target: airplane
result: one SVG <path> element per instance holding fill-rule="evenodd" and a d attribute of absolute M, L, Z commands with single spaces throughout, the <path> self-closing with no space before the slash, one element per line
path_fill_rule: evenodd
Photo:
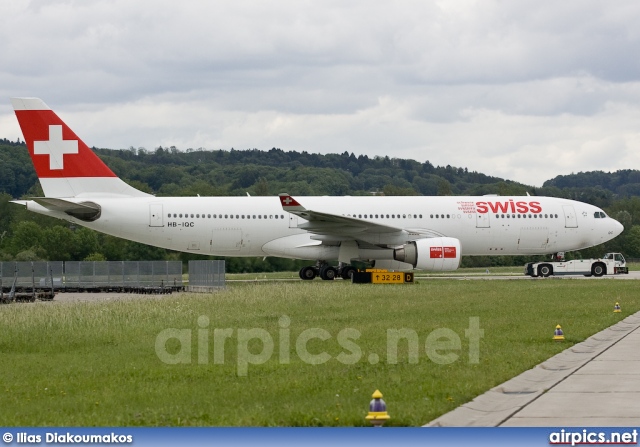
<path fill-rule="evenodd" d="M 542 255 L 583 249 L 611 240 L 623 231 L 623 226 L 599 208 L 585 203 L 561 198 L 532 196 L 442 196 L 293 197 L 287 193 L 272 197 L 157 197 L 138 190 L 125 183 L 39 98 L 12 98 L 11 101 L 45 196 L 12 201 L 25 206 L 30 211 L 62 219 L 114 236 L 171 250 L 208 255 L 244 257 L 279 257 L 317 261 L 299 270 L 300 279 L 311 280 L 318 276 L 324 280 L 349 279 L 355 270 L 351 263 L 364 260 L 379 269 L 449 271 L 459 268 L 461 256 L 488 255 Z"/>

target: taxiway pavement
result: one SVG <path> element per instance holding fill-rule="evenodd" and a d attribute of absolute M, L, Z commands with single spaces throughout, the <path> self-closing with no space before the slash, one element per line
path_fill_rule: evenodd
<path fill-rule="evenodd" d="M 425 426 L 482 426 L 486 427 L 505 426 L 531 427 L 536 426 L 578 426 L 582 427 L 609 426 L 627 427 L 640 426 L 640 311 L 562 352 L 518 376 L 494 388 L 452 411 L 430 422 Z"/>

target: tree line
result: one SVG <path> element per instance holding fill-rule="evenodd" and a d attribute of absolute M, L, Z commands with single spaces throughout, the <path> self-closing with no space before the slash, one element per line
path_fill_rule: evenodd
<path fill-rule="evenodd" d="M 352 153 L 322 155 L 304 152 L 286 151 L 276 148 L 266 151 L 256 150 L 217 150 L 164 148 L 159 147 L 152 151 L 134 147 L 117 150 L 92 148 L 120 178 L 138 189 L 160 196 L 239 196 L 247 194 L 265 196 L 286 192 L 295 195 L 481 195 L 488 194 L 511 195 L 543 195 L 575 199 L 601 207 L 625 226 L 623 234 L 607 244 L 572 254 L 577 257 L 599 256 L 606 251 L 619 251 L 629 257 L 640 257 L 640 171 L 628 170 L 613 173 L 595 172 L 559 176 L 544 183 L 543 187 L 538 188 L 453 166 L 435 166 L 429 162 L 383 157 L 356 156 Z M 42 196 L 42 192 L 24 143 L 0 139 L 0 260 L 186 260 L 200 257 L 190 254 L 173 252 L 120 239 L 27 211 L 9 202 L 14 199 Z M 265 271 L 296 270 L 307 262 L 273 258 L 226 258 L 228 271 Z M 469 257 L 463 259 L 463 266 L 521 265 L 531 257 Z"/>

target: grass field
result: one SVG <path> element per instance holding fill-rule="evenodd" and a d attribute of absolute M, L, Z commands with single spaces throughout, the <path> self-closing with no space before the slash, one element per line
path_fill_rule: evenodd
<path fill-rule="evenodd" d="M 355 285 L 341 281 L 234 283 L 225 291 L 206 295 L 178 295 L 161 298 L 104 302 L 19 304 L 0 306 L 0 416 L 4 426 L 187 426 L 210 425 L 247 426 L 362 426 L 373 390 L 381 389 L 391 417 L 390 426 L 420 426 L 640 309 L 636 282 L 609 280 L 420 280 L 413 285 L 391 286 Z M 401 329 L 419 341 L 418 351 L 404 339 L 390 345 L 399 347 L 396 362 L 388 346 L 390 335 Z M 484 332 L 477 352 L 471 354 L 474 342 L 464 332 L 476 320 Z M 556 324 L 562 324 L 567 340 L 563 344 L 551 340 Z M 623 314 L 612 313 L 615 302 L 620 302 Z M 225 328 L 230 334 L 225 343 L 220 335 Z"/>

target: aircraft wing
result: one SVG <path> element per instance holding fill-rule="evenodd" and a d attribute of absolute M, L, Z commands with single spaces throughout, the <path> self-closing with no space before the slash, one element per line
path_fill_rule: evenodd
<path fill-rule="evenodd" d="M 377 243 L 397 244 L 399 240 L 410 240 L 428 237 L 436 237 L 441 235 L 425 229 L 407 229 L 395 227 L 366 220 L 307 209 L 288 194 L 280 194 L 279 196 L 283 210 L 305 219 L 307 222 L 298 225 L 297 227 L 316 234 L 330 237 L 355 239 Z M 370 237 L 375 234 L 375 238 Z"/>

